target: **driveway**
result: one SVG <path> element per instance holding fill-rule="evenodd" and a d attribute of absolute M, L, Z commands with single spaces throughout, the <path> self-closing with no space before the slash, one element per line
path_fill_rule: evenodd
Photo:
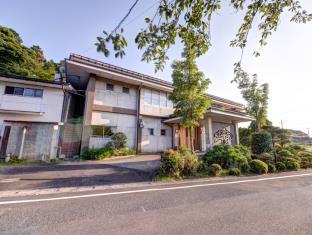
<path fill-rule="evenodd" d="M 39 190 L 57 190 L 64 188 L 71 189 L 87 188 L 94 189 L 95 187 L 104 186 L 112 187 L 118 185 L 131 184 L 136 184 L 142 182 L 149 182 L 158 168 L 160 156 L 156 155 L 141 155 L 136 157 L 119 159 L 113 159 L 101 161 L 73 162 L 67 162 L 55 165 L 38 165 L 16 166 L 0 166 L 0 196 L 4 195 L 4 191 L 12 193 L 19 194 L 26 190 L 30 190 L 35 192 Z"/>

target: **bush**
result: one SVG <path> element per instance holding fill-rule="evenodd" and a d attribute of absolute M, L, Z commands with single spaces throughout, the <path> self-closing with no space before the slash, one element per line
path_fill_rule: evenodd
<path fill-rule="evenodd" d="M 285 157 L 284 161 L 283 161 L 287 169 L 292 170 L 299 170 L 300 168 L 300 162 L 295 159 L 294 159 L 290 157 L 286 158 Z"/>
<path fill-rule="evenodd" d="M 241 144 L 245 146 L 250 147 L 251 145 L 251 138 L 252 130 L 249 128 L 239 128 L 239 139 Z"/>
<path fill-rule="evenodd" d="M 127 147 L 124 148 L 117 149 L 113 149 L 112 152 L 112 156 L 121 156 L 134 155 L 135 153 L 135 151 Z"/>
<path fill-rule="evenodd" d="M 274 144 L 274 149 L 276 152 L 277 153 L 278 153 L 282 150 L 282 146 L 279 144 Z"/>
<path fill-rule="evenodd" d="M 210 171 L 213 176 L 218 176 L 220 175 L 222 171 L 222 167 L 218 164 L 212 164 L 210 167 Z"/>
<path fill-rule="evenodd" d="M 268 164 L 269 163 L 273 162 L 274 161 L 274 157 L 272 153 L 262 153 L 258 155 L 256 155 L 256 159 L 260 160 Z"/>
<path fill-rule="evenodd" d="M 203 160 L 209 165 L 213 164 L 214 163 L 218 164 L 222 167 L 224 168 L 228 168 L 231 166 L 235 167 L 239 167 L 243 164 L 248 162 L 247 157 L 242 154 L 237 148 L 235 148 L 231 145 L 226 145 L 221 144 L 219 145 L 215 145 L 212 150 L 210 150 L 203 156 Z"/>
<path fill-rule="evenodd" d="M 117 132 L 113 134 L 111 138 L 112 142 L 114 147 L 117 148 L 117 149 L 126 147 L 127 138 L 126 135 L 122 132 Z"/>
<path fill-rule="evenodd" d="M 311 168 L 312 166 L 312 152 L 306 151 L 301 151 L 297 153 L 297 157 L 301 160 L 300 167 L 304 169 Z"/>
<path fill-rule="evenodd" d="M 240 169 L 236 168 L 230 168 L 228 174 L 231 175 L 236 176 L 240 176 L 241 174 L 241 173 Z"/>
<path fill-rule="evenodd" d="M 279 171 L 285 171 L 286 169 L 286 165 L 282 162 L 277 162 L 275 165 L 275 166 L 278 172 Z"/>
<path fill-rule="evenodd" d="M 166 151 L 161 155 L 160 170 L 160 174 L 161 176 L 176 177 L 176 178 L 180 177 L 180 173 L 182 172 L 183 168 L 183 160 L 178 152 L 171 149 Z"/>
<path fill-rule="evenodd" d="M 210 170 L 208 166 L 208 165 L 201 160 L 199 160 L 197 166 L 197 172 L 200 173 L 207 174 L 207 176 L 210 172 Z"/>
<path fill-rule="evenodd" d="M 292 157 L 294 156 L 294 154 L 290 152 L 290 151 L 286 149 L 282 149 L 279 153 L 279 156 L 283 158 Z"/>
<path fill-rule="evenodd" d="M 247 160 L 251 160 L 251 153 L 248 148 L 243 145 L 239 144 L 238 146 L 237 144 L 234 148 L 238 150 L 241 154 L 247 158 Z"/>
<path fill-rule="evenodd" d="M 244 163 L 244 165 L 243 163 L 240 169 L 241 169 L 241 172 L 245 173 L 249 173 L 250 171 L 250 167 L 248 163 Z"/>
<path fill-rule="evenodd" d="M 268 171 L 268 165 L 264 162 L 260 160 L 253 160 L 249 163 L 251 170 L 251 172 L 258 174 L 266 174 Z"/>
<path fill-rule="evenodd" d="M 270 163 L 268 165 L 268 171 L 269 173 L 273 173 L 276 172 L 276 166 L 274 164 Z"/>
<path fill-rule="evenodd" d="M 186 176 L 194 175 L 197 171 L 198 161 L 198 157 L 196 155 L 189 153 L 188 154 L 182 155 L 183 159 L 183 175 L 188 175 Z"/>
<path fill-rule="evenodd" d="M 259 154 L 267 152 L 271 152 L 273 150 L 272 145 L 272 138 L 270 133 L 266 132 L 257 132 L 252 134 L 252 138 L 251 149 L 254 154 Z"/>

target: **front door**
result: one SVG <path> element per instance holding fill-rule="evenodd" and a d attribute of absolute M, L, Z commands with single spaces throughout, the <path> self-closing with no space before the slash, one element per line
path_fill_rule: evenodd
<path fill-rule="evenodd" d="M 5 126 L 4 132 L 1 144 L 0 152 L 0 156 L 3 157 L 7 156 L 6 155 L 6 153 L 8 142 L 9 136 L 10 134 L 11 126 Z"/>

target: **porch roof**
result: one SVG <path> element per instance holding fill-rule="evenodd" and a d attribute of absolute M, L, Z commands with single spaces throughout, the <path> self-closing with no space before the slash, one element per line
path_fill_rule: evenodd
<path fill-rule="evenodd" d="M 224 119 L 228 119 L 231 121 L 242 122 L 246 122 L 255 120 L 254 118 L 250 116 L 243 112 L 232 111 L 215 108 L 210 108 L 206 114 L 209 116 L 217 118 L 219 117 Z M 163 122 L 167 124 L 177 124 L 181 122 L 181 117 L 175 117 L 164 120 Z"/>

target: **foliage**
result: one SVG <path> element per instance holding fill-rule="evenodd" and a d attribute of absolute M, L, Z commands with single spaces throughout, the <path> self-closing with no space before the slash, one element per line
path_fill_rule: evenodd
<path fill-rule="evenodd" d="M 262 127 L 263 129 L 264 130 L 270 133 L 272 137 L 274 144 L 274 145 L 278 145 L 277 144 L 283 147 L 285 145 L 290 143 L 291 141 L 291 135 L 290 131 L 289 131 L 285 129 L 281 129 L 281 128 L 270 125 L 267 125 Z"/>
<path fill-rule="evenodd" d="M 250 167 L 248 163 L 243 163 L 245 164 L 242 164 L 240 168 L 241 172 L 245 173 L 249 173 L 250 171 Z"/>
<path fill-rule="evenodd" d="M 183 155 L 183 170 L 182 172 L 184 176 L 189 176 L 193 175 L 197 172 L 198 162 L 198 157 L 194 154 L 188 153 L 190 154 Z"/>
<path fill-rule="evenodd" d="M 261 131 L 262 126 L 266 125 L 267 121 L 267 114 L 269 94 L 269 86 L 267 83 L 259 85 L 256 74 L 251 79 L 247 73 L 243 73 L 240 77 L 236 76 L 233 81 L 237 82 L 239 88 L 243 97 L 247 103 L 246 112 L 250 115 L 255 118 L 254 125 L 251 125 L 253 131 L 257 131 L 257 132 Z"/>
<path fill-rule="evenodd" d="M 277 171 L 285 171 L 286 169 L 286 165 L 282 162 L 278 162 L 275 164 Z"/>
<path fill-rule="evenodd" d="M 247 160 L 251 160 L 251 153 L 249 149 L 245 146 L 241 144 L 239 144 L 234 147 L 234 148 L 238 150 L 241 154 L 247 158 Z"/>
<path fill-rule="evenodd" d="M 218 164 L 214 163 L 215 164 L 210 165 L 210 171 L 213 176 L 218 176 L 220 175 L 222 171 L 222 167 Z"/>
<path fill-rule="evenodd" d="M 258 174 L 266 174 L 268 171 L 268 165 L 264 162 L 260 160 L 253 160 L 249 163 L 251 170 L 251 172 Z"/>
<path fill-rule="evenodd" d="M 270 163 L 268 163 L 268 171 L 269 173 L 273 173 L 276 172 L 276 166 L 274 164 Z"/>
<path fill-rule="evenodd" d="M 228 174 L 231 175 L 236 176 L 240 176 L 241 174 L 241 172 L 239 168 L 230 168 Z"/>
<path fill-rule="evenodd" d="M 167 59 L 168 61 L 167 50 L 179 41 L 186 42 L 191 42 L 196 49 L 195 54 L 198 57 L 206 53 L 209 49 L 211 45 L 211 39 L 210 24 L 212 19 L 220 10 L 222 1 L 206 1 L 162 0 L 159 4 L 155 12 L 151 16 L 145 18 L 146 26 L 135 36 L 135 42 L 139 49 L 143 50 L 142 60 L 147 62 L 154 61 L 156 70 L 163 69 Z M 283 12 L 290 12 L 290 20 L 299 23 L 305 23 L 312 19 L 312 15 L 302 8 L 299 1 L 295 0 L 277 0 L 267 1 L 259 0 L 251 1 L 233 0 L 229 3 L 235 12 L 239 13 L 243 12 L 242 22 L 235 37 L 229 45 L 243 49 L 246 48 L 249 32 L 255 25 L 260 34 L 259 43 L 261 47 L 266 45 L 268 37 L 277 29 Z M 123 27 L 124 23 L 138 3 L 138 0 L 135 0 L 126 14 L 112 31 L 108 34 L 105 30 L 103 37 L 98 37 L 96 45 L 99 52 L 103 52 L 106 57 L 110 54 L 109 44 L 111 43 L 115 52 L 115 57 L 123 57 L 125 53 L 124 50 L 127 46 L 127 40 L 123 35 L 124 31 Z M 254 55 L 259 57 L 259 52 L 255 50 Z"/>
<path fill-rule="evenodd" d="M 172 65 L 173 73 L 172 71 L 173 87 L 173 91 L 170 95 L 170 99 L 173 103 L 175 108 L 174 114 L 182 118 L 181 122 L 182 126 L 186 128 L 190 128 L 191 148 L 192 152 L 194 150 L 193 141 L 193 128 L 199 125 L 198 121 L 203 118 L 211 104 L 211 101 L 206 94 L 210 81 L 206 79 L 203 73 L 199 71 L 195 61 L 195 54 L 194 49 L 189 47 L 185 47 L 183 55 L 184 60 L 180 61 L 175 61 Z"/>
<path fill-rule="evenodd" d="M 160 170 L 160 175 L 163 176 L 175 177 L 176 178 L 180 177 L 180 175 L 183 169 L 183 160 L 178 152 L 171 149 L 166 151 L 161 155 Z"/>
<path fill-rule="evenodd" d="M 286 157 L 284 158 L 288 157 L 292 157 L 295 155 L 293 154 L 288 150 L 286 149 L 282 149 L 279 153 L 279 156 L 283 157 L 282 158 Z"/>
<path fill-rule="evenodd" d="M 283 161 L 287 169 L 292 170 L 299 170 L 300 168 L 300 161 L 299 161 L 295 159 L 290 157 L 285 157 L 287 158 L 283 159 Z"/>
<path fill-rule="evenodd" d="M 260 154 L 266 152 L 271 152 L 273 148 L 272 147 L 272 139 L 270 133 L 266 132 L 257 132 L 252 134 L 252 142 L 251 149 L 254 154 Z"/>
<path fill-rule="evenodd" d="M 297 153 L 297 157 L 299 157 L 301 161 L 300 166 L 304 169 L 308 168 L 312 168 L 312 152 L 306 151 L 301 151 Z"/>
<path fill-rule="evenodd" d="M 231 166 L 235 167 L 239 167 L 243 164 L 248 162 L 247 157 L 242 154 L 239 150 L 235 148 L 231 145 L 225 144 L 226 145 L 221 144 L 220 145 L 216 145 L 204 155 L 203 160 L 209 165 L 215 163 L 219 164 L 220 165 L 224 168 L 228 168 Z"/>
<path fill-rule="evenodd" d="M 17 32 L 12 29 L 5 27 L 0 25 L 0 73 L 8 75 L 20 75 L 49 80 L 53 79 L 59 65 L 52 60 L 46 60 L 43 53 L 42 49 L 38 46 L 33 46 L 29 48 L 22 44 L 22 40 Z"/>
<path fill-rule="evenodd" d="M 126 135 L 122 132 L 117 132 L 113 134 L 111 138 L 112 142 L 114 147 L 118 149 L 120 148 L 124 148 L 125 147 L 127 142 L 127 138 Z"/>
<path fill-rule="evenodd" d="M 239 131 L 239 136 L 240 144 L 241 144 L 247 147 L 251 147 L 251 138 L 252 130 L 249 128 L 241 128 L 240 126 Z"/>
<path fill-rule="evenodd" d="M 272 153 L 262 153 L 258 155 L 256 155 L 256 159 L 260 160 L 268 164 L 269 163 L 274 161 L 274 155 L 273 157 Z"/>

